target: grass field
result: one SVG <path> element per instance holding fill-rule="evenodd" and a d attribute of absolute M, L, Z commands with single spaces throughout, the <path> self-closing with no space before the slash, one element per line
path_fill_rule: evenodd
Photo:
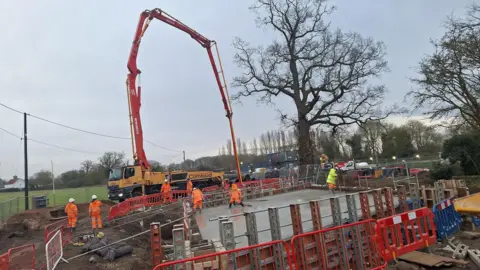
<path fill-rule="evenodd" d="M 57 189 L 54 195 L 52 190 L 29 191 L 29 208 L 32 209 L 32 202 L 31 200 L 32 196 L 37 196 L 48 195 L 49 207 L 58 206 L 63 206 L 67 204 L 69 198 L 74 198 L 77 203 L 83 203 L 90 202 L 93 194 L 97 195 L 98 199 L 105 200 L 107 199 L 107 186 L 94 186 L 92 187 L 71 188 L 65 189 Z M 0 219 L 4 218 L 23 211 L 25 208 L 24 190 L 20 192 L 0 192 Z"/>

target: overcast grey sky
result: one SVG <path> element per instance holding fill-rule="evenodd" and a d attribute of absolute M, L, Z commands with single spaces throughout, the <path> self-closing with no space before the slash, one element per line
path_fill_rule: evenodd
<path fill-rule="evenodd" d="M 231 43 L 236 35 L 256 44 L 269 44 L 272 34 L 255 26 L 254 17 L 248 9 L 253 0 L 234 1 L 216 0 L 101 1 L 62 1 L 58 0 L 26 1 L 0 0 L 0 102 L 19 110 L 82 129 L 123 137 L 129 137 L 128 112 L 125 84 L 127 58 L 140 12 L 145 9 L 161 8 L 209 38 L 218 41 L 228 82 L 240 71 L 232 61 L 234 53 Z M 183 33 L 158 21 L 153 21 L 143 40 L 138 60 L 142 75 L 143 95 L 141 112 L 145 138 L 168 148 L 186 151 L 188 159 L 216 153 L 229 137 L 228 124 L 205 50 Z M 412 86 L 406 77 L 413 76 L 413 68 L 422 56 L 433 51 L 428 39 L 440 37 L 443 32 L 442 25 L 446 16 L 453 12 L 460 15 L 472 1 L 456 0 L 390 1 L 378 0 L 350 1 L 338 0 L 330 2 L 339 8 L 331 18 L 333 25 L 347 31 L 355 31 L 385 42 L 388 48 L 388 59 L 391 72 L 380 79 L 391 90 L 387 102 L 399 102 Z M 97 160 L 98 154 L 107 151 L 124 151 L 131 160 L 131 148 L 129 140 L 117 140 L 90 135 L 63 128 L 30 118 L 28 135 L 35 140 L 92 153 L 78 153 L 29 142 L 29 165 L 30 175 L 43 168 L 48 169 L 52 159 L 56 173 L 77 167 L 85 159 Z M 244 140 L 250 140 L 264 131 L 280 127 L 276 111 L 252 101 L 234 105 L 234 120 L 237 136 Z M 0 178 L 10 178 L 14 173 L 23 177 L 23 147 L 19 139 L 0 131 Z M 0 107 L 0 127 L 21 136 L 23 125 L 21 115 Z M 181 154 L 145 144 L 147 158 L 165 163 L 181 161 Z M 289 102 L 280 102 L 276 105 L 282 109 L 292 106 Z"/>

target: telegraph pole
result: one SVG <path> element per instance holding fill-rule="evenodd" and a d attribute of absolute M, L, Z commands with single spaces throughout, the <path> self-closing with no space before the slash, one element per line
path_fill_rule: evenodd
<path fill-rule="evenodd" d="M 24 113 L 24 138 L 23 136 L 24 144 L 24 169 L 25 177 L 24 175 L 25 187 L 25 210 L 29 210 L 29 197 L 28 193 L 29 189 L 28 178 L 28 153 L 27 146 L 28 148 L 27 139 L 27 113 Z"/>

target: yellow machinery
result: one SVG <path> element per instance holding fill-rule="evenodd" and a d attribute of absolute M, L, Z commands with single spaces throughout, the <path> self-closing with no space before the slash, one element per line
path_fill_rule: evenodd
<path fill-rule="evenodd" d="M 150 194 L 159 193 L 162 185 L 167 177 L 168 175 L 171 181 L 172 189 L 185 190 L 187 179 L 190 179 L 195 187 L 201 188 L 216 185 L 221 186 L 223 181 L 224 172 L 200 171 L 183 171 L 161 172 L 153 172 L 144 169 L 140 166 L 124 166 L 126 167 L 112 169 L 109 174 L 108 189 L 108 196 L 110 200 L 122 200 L 133 197 Z"/>
<path fill-rule="evenodd" d="M 455 209 L 458 213 L 475 215 L 476 216 L 480 216 L 480 192 L 465 197 L 459 198 L 454 201 L 454 205 Z"/>

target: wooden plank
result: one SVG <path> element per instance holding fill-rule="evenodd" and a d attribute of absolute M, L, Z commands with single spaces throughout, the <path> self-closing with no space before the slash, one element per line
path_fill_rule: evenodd
<path fill-rule="evenodd" d="M 415 251 L 408 253 L 403 255 L 398 258 L 400 260 L 409 262 L 429 267 L 434 267 L 445 266 L 449 264 L 462 265 L 467 265 L 469 262 L 462 260 L 458 260 L 433 254 L 426 253 Z"/>

